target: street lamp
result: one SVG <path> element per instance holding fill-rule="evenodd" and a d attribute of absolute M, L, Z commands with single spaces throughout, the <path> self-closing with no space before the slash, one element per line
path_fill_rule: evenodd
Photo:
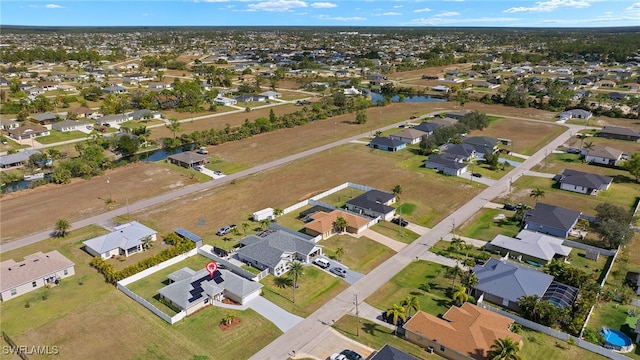
<path fill-rule="evenodd" d="M 357 293 L 354 293 L 355 297 L 355 306 L 356 324 L 356 336 L 359 336 L 359 315 L 358 304 L 358 300 Z"/>
<path fill-rule="evenodd" d="M 110 176 L 107 176 L 107 178 L 106 182 L 109 188 L 109 200 L 111 201 L 113 200 L 112 195 L 112 188 L 110 182 Z"/>

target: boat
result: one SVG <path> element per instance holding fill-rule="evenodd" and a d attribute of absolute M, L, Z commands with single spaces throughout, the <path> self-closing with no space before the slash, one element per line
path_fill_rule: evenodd
<path fill-rule="evenodd" d="M 43 173 L 35 173 L 37 174 L 25 175 L 24 176 L 24 180 L 29 181 L 33 181 L 40 180 L 44 179 L 45 174 Z"/>

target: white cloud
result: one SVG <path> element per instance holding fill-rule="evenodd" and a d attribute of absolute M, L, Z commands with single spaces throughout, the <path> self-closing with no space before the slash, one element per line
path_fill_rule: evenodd
<path fill-rule="evenodd" d="M 457 12 L 456 12 L 442 12 L 433 16 L 438 17 L 446 17 L 457 16 L 461 14 Z"/>
<path fill-rule="evenodd" d="M 625 9 L 625 10 L 630 11 L 640 11 L 640 2 L 636 2 L 638 3 L 635 3 L 626 8 Z"/>
<path fill-rule="evenodd" d="M 320 20 L 324 20 L 343 21 L 363 21 L 367 19 L 363 17 L 334 17 L 326 15 L 319 15 L 314 18 L 316 18 Z"/>
<path fill-rule="evenodd" d="M 414 13 L 429 12 L 432 10 L 429 8 L 424 8 L 422 9 L 417 9 L 413 11 Z"/>
<path fill-rule="evenodd" d="M 298 0 L 271 0 L 262 2 L 250 4 L 247 6 L 249 11 L 257 11 L 280 12 L 288 12 L 294 9 L 299 8 L 304 8 L 308 6 L 306 2 Z"/>
<path fill-rule="evenodd" d="M 333 8 L 337 7 L 337 5 L 333 3 L 325 2 L 316 2 L 311 4 L 311 7 L 316 8 Z"/>
<path fill-rule="evenodd" d="M 383 16 L 397 16 L 401 15 L 401 13 L 395 12 L 387 12 L 380 14 Z"/>
<path fill-rule="evenodd" d="M 47 4 L 43 6 L 41 5 L 29 5 L 30 8 L 41 8 L 54 9 L 58 9 L 63 8 L 65 7 L 57 4 Z"/>
<path fill-rule="evenodd" d="M 211 3 L 228 2 L 230 0 L 195 0 L 195 2 L 201 2 L 199 1 Z"/>
<path fill-rule="evenodd" d="M 590 7 L 592 0 L 548 0 L 544 1 L 540 1 L 536 2 L 533 6 L 527 7 L 522 6 L 518 7 L 513 7 L 502 11 L 506 13 L 525 12 L 549 12 L 563 7 L 576 8 L 583 8 Z"/>
<path fill-rule="evenodd" d="M 398 9 L 396 8 L 401 8 L 404 6 L 402 5 L 394 5 L 393 8 Z"/>
<path fill-rule="evenodd" d="M 482 23 L 494 23 L 509 22 L 520 21 L 523 19 L 515 18 L 496 18 L 492 17 L 474 18 L 468 18 L 464 19 L 458 18 L 451 18 L 433 17 L 431 18 L 421 18 L 415 19 L 410 22 L 413 25 L 429 25 L 434 26 L 454 24 Z"/>

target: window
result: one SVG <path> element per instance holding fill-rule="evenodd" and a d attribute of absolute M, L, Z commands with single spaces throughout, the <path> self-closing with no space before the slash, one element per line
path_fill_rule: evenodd
<path fill-rule="evenodd" d="M 66 269 L 64 269 L 63 273 L 65 276 L 68 275 L 68 270 Z"/>
<path fill-rule="evenodd" d="M 445 347 L 441 345 L 440 347 L 440 351 L 444 352 L 445 351 Z"/>
<path fill-rule="evenodd" d="M 10 296 L 15 296 L 17 293 L 16 289 L 11 289 L 10 294 L 12 295 Z"/>
<path fill-rule="evenodd" d="M 34 289 L 37 285 L 36 281 L 33 281 L 32 283 L 32 287 L 34 287 Z"/>

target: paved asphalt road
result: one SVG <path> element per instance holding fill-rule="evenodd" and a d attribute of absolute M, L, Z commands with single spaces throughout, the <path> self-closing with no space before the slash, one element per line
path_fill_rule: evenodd
<path fill-rule="evenodd" d="M 492 199 L 509 190 L 510 181 L 514 181 L 539 162 L 543 160 L 546 154 L 560 146 L 570 138 L 571 134 L 583 128 L 569 125 L 569 129 L 556 138 L 502 178 L 476 196 L 415 241 L 376 268 L 360 280 L 331 300 L 300 323 L 274 341 L 250 358 L 254 360 L 278 360 L 287 359 L 289 350 L 302 348 L 309 343 L 331 323 L 346 314 L 355 314 L 354 300 L 356 293 L 360 301 L 368 297 L 416 258 L 421 256 L 443 237 L 450 233 L 452 224 L 460 224 L 469 218 Z"/>
<path fill-rule="evenodd" d="M 315 148 L 311 149 L 263 164 L 217 179 L 208 182 L 191 185 L 151 198 L 147 199 L 97 215 L 77 221 L 71 224 L 72 229 L 80 228 L 88 225 L 101 223 L 118 216 L 139 211 L 143 209 L 167 202 L 191 194 L 210 189 L 243 177 L 276 167 L 347 143 L 362 138 L 368 137 L 372 131 L 370 130 L 365 133 L 343 139 Z M 0 245 L 0 252 L 7 252 L 28 245 L 36 243 L 50 237 L 53 231 L 52 228 L 45 231 L 33 234 L 23 238 Z M 395 128 L 405 123 L 403 121 L 398 123 L 377 129 L 383 131 Z M 437 111 L 432 113 L 437 115 L 441 111 Z"/>

